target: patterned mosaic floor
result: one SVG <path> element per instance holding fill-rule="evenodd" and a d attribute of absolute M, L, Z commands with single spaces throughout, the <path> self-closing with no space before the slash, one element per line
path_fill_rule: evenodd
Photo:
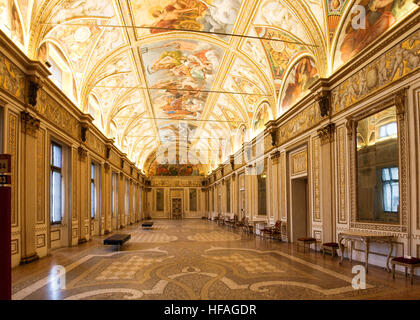
<path fill-rule="evenodd" d="M 312 251 L 304 253 L 298 250 L 291 244 L 262 239 L 249 234 L 218 226 L 214 222 L 199 220 L 172 221 L 158 220 L 152 230 L 143 230 L 138 225 L 123 231 L 133 236 L 121 252 L 112 247 L 102 245 L 103 237 L 98 237 L 86 244 L 73 248 L 56 249 L 51 256 L 13 270 L 13 299 L 271 299 L 420 299 L 420 282 L 417 278 L 414 287 L 402 275 L 398 275 L 396 280 L 392 280 L 392 276 L 380 267 L 371 267 L 367 280 L 367 288 L 363 290 L 354 290 L 352 286 L 352 265 L 347 260 L 343 265 L 338 265 L 338 260 Z M 59 277 L 65 268 L 65 277 Z"/>

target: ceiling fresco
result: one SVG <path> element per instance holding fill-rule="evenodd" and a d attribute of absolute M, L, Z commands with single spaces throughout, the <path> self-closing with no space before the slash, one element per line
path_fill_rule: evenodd
<path fill-rule="evenodd" d="M 199 119 L 203 110 L 208 94 L 201 90 L 208 91 L 211 89 L 212 83 L 217 72 L 223 54 L 223 50 L 211 44 L 197 41 L 183 40 L 157 42 L 148 47 L 148 51 L 142 55 L 148 87 L 152 89 L 150 93 L 156 117 L 168 117 L 172 119 Z"/>
<path fill-rule="evenodd" d="M 236 20 L 237 15 L 241 6 L 241 0 L 214 0 L 210 1 L 198 0 L 133 0 L 131 5 L 134 12 L 135 21 L 135 25 L 142 28 L 135 29 L 138 37 L 150 34 L 156 34 L 168 32 L 172 29 L 183 29 L 201 31 L 207 31 L 221 33 L 230 33 Z M 226 35 L 217 35 L 225 39 Z"/>
<path fill-rule="evenodd" d="M 32 59 L 54 62 L 63 74 L 53 79 L 61 78 L 63 90 L 83 112 L 91 114 L 95 119 L 94 124 L 108 137 L 141 169 L 152 174 L 171 175 L 175 173 L 186 175 L 207 174 L 248 141 L 264 130 L 267 121 L 275 119 L 304 98 L 310 85 L 320 77 L 328 77 L 416 8 L 411 0 L 122 0 L 0 0 L 0 30 L 8 36 Z M 200 167 L 183 159 L 172 166 L 156 164 L 156 155 L 169 148 L 178 150 L 181 143 L 186 150 L 193 149 L 195 158 L 208 157 Z M 353 10 L 358 5 L 363 6 L 367 11 L 365 31 L 352 29 Z"/>

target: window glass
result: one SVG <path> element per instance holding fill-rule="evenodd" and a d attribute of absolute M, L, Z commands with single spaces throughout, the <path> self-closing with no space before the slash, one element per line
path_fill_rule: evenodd
<path fill-rule="evenodd" d="M 95 172 L 95 166 L 92 162 L 91 167 L 91 217 L 92 219 L 95 218 L 96 212 L 96 191 Z"/>
<path fill-rule="evenodd" d="M 52 222 L 54 223 L 61 222 L 62 218 L 62 201 L 61 197 L 62 189 L 62 180 L 61 173 L 59 172 L 52 172 L 52 187 L 51 185 L 52 193 Z"/>
<path fill-rule="evenodd" d="M 379 132 L 379 137 L 382 138 L 389 137 L 397 135 L 397 124 L 396 122 L 393 122 L 389 123 L 380 127 Z"/>
<path fill-rule="evenodd" d="M 399 191 L 398 172 L 398 168 L 382 168 L 383 197 L 384 211 L 389 212 L 398 212 L 399 200 Z"/>
<path fill-rule="evenodd" d="M 63 216 L 63 188 L 62 165 L 62 147 L 55 143 L 51 143 L 51 161 L 50 165 L 51 169 L 50 176 L 50 219 L 53 224 L 57 223 L 61 223 Z"/>

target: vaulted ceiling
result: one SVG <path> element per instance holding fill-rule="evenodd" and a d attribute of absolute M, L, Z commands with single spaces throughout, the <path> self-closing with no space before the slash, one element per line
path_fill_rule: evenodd
<path fill-rule="evenodd" d="M 196 0 L 0 0 L 0 27 L 33 59 L 47 60 L 54 54 L 68 70 L 71 79 L 60 79 L 68 82 L 71 89 L 69 94 L 82 110 L 93 115 L 96 125 L 142 169 L 161 152 L 181 139 L 186 149 L 208 150 L 211 159 L 204 170 L 209 171 L 261 131 L 267 121 L 278 117 L 308 93 L 308 87 L 319 77 L 327 77 L 415 7 L 409 0 Z M 361 34 L 351 30 L 352 9 L 357 5 L 364 6 L 367 10 L 371 35 Z M 392 19 L 384 14 L 390 12 Z"/>

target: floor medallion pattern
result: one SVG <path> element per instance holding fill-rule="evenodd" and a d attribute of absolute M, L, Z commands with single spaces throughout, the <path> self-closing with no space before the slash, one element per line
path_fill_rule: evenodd
<path fill-rule="evenodd" d="M 55 250 L 51 256 L 28 265 L 16 268 L 13 272 L 13 299 L 179 299 L 357 299 L 386 298 L 387 294 L 394 299 L 399 295 L 406 297 L 420 292 L 420 286 L 416 284 L 411 288 L 403 279 L 392 281 L 392 276 L 381 268 L 373 267 L 369 273 L 366 290 L 354 290 L 352 286 L 352 265 L 347 261 L 340 266 L 337 258 L 325 257 L 314 251 L 307 252 L 297 251 L 294 245 L 271 240 L 264 240 L 259 237 L 222 227 L 211 221 L 161 221 L 157 220 L 153 230 L 144 230 L 137 226 L 133 226 L 123 231 L 132 234 L 132 238 L 122 251 L 116 251 L 111 247 L 102 245 L 103 236 L 75 248 L 66 248 Z M 65 268 L 65 278 L 57 270 L 57 263 Z M 159 228 L 160 224 L 166 226 L 164 232 Z"/>

